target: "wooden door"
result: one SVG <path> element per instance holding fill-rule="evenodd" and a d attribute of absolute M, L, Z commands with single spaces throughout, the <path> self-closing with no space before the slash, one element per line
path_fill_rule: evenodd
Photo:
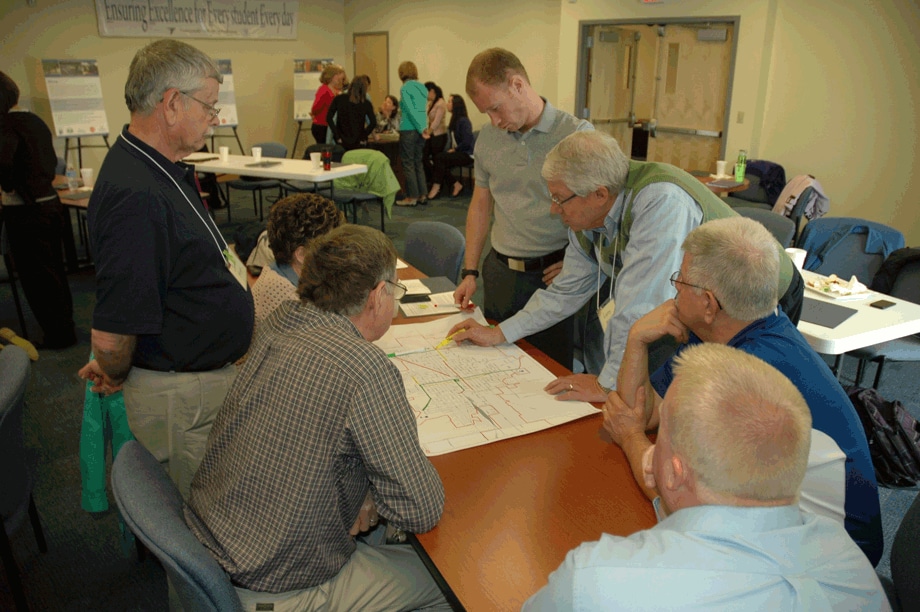
<path fill-rule="evenodd" d="M 654 137 L 649 139 L 648 160 L 663 161 L 688 170 L 715 171 L 715 161 L 721 158 L 723 133 L 730 68 L 733 31 L 731 27 L 720 27 L 726 29 L 726 40 L 700 40 L 699 32 L 704 29 L 712 32 L 715 28 L 692 25 L 672 24 L 663 27 L 664 35 L 659 37 L 654 117 L 657 121 Z"/>
<path fill-rule="evenodd" d="M 389 94 L 388 65 L 388 33 L 384 32 L 354 33 L 354 73 L 352 77 L 363 74 L 369 75 L 372 84 L 367 91 L 376 111 L 380 107 L 385 97 Z"/>
<path fill-rule="evenodd" d="M 597 24 L 586 28 L 588 44 L 584 63 L 586 67 L 584 99 L 588 117 L 597 128 L 614 136 L 625 153 L 632 158 L 667 162 L 689 171 L 715 171 L 715 160 L 722 158 L 723 132 L 728 101 L 728 85 L 731 75 L 734 23 L 614 24 Z"/>
<path fill-rule="evenodd" d="M 636 58 L 633 32 L 625 28 L 612 26 L 598 26 L 592 33 L 592 39 L 588 51 L 589 74 L 586 84 L 586 97 L 590 120 L 597 130 L 607 133 L 615 138 L 624 152 L 629 155 L 632 145 L 631 117 L 633 112 L 632 103 L 634 99 Z"/>

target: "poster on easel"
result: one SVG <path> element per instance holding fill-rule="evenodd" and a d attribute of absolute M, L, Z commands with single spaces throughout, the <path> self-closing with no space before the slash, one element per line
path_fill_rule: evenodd
<path fill-rule="evenodd" d="M 42 67 L 50 104 L 55 134 L 60 137 L 76 137 L 94 135 L 107 135 L 109 131 L 105 110 L 98 67 L 96 60 L 67 60 L 41 59 Z"/>
<path fill-rule="evenodd" d="M 294 120 L 299 121 L 307 121 L 311 119 L 310 114 L 315 97 L 321 83 L 320 78 L 323 69 L 328 65 L 333 63 L 332 58 L 326 59 L 294 59 Z"/>
<path fill-rule="evenodd" d="M 223 81 L 219 89 L 217 108 L 221 108 L 218 117 L 221 127 L 233 127 L 238 125 L 238 117 L 235 96 L 234 80 L 232 72 L 231 60 L 227 59 L 216 59 Z"/>

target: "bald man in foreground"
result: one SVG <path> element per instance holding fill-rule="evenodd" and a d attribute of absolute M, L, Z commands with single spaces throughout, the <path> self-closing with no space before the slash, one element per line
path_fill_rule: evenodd
<path fill-rule="evenodd" d="M 657 442 L 642 457 L 645 485 L 660 491 L 654 505 L 660 522 L 654 527 L 625 538 L 604 534 L 599 541 L 584 544 L 570 552 L 546 585 L 524 604 L 524 610 L 742 610 L 846 610 L 890 610 L 889 602 L 869 561 L 838 522 L 800 510 L 798 498 L 807 463 L 811 436 L 811 414 L 800 392 L 782 373 L 753 355 L 721 344 L 707 343 L 687 348 L 674 362 L 674 379 L 659 407 L 660 425 Z"/>

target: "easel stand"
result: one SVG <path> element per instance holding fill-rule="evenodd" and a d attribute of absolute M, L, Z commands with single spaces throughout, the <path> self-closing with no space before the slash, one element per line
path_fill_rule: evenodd
<path fill-rule="evenodd" d="M 296 154 L 296 150 L 300 135 L 304 130 L 308 131 L 311 129 L 308 127 L 304 128 L 304 124 L 308 121 L 304 120 L 296 120 L 298 125 L 297 133 L 295 139 L 293 147 L 291 150 L 291 158 L 294 159 Z M 312 120 L 309 124 L 312 125 Z"/>
<path fill-rule="evenodd" d="M 210 151 L 214 152 L 218 151 L 215 147 L 215 138 L 234 138 L 239 148 L 241 156 L 246 154 L 239 138 L 236 125 L 229 125 L 227 126 L 217 126 L 211 136 L 211 144 Z M 217 128 L 231 128 L 233 133 L 232 134 L 220 133 L 216 133 Z"/>
<path fill-rule="evenodd" d="M 104 145 L 98 144 L 91 145 L 83 144 L 80 136 L 73 138 L 76 142 L 74 147 L 71 144 L 72 137 L 65 137 L 65 153 L 64 158 L 66 162 L 70 150 L 73 149 L 77 151 L 78 161 L 77 167 L 78 169 L 83 167 L 82 158 L 82 148 L 104 148 L 109 149 L 110 147 L 107 136 L 107 134 L 98 134 L 104 139 Z"/>

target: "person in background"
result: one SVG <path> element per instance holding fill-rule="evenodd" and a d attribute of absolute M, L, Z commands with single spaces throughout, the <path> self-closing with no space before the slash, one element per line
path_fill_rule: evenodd
<path fill-rule="evenodd" d="M 328 111 L 328 125 L 332 133 L 335 143 L 341 145 L 346 151 L 365 147 L 369 136 L 376 125 L 376 119 L 371 102 L 367 98 L 367 89 L 371 81 L 365 74 L 356 77 L 350 85 L 348 91 L 335 97 Z"/>
<path fill-rule="evenodd" d="M 487 318 L 502 321 L 521 310 L 536 290 L 547 287 L 560 272 L 568 238 L 566 226 L 549 212 L 550 194 L 541 173 L 545 156 L 560 141 L 575 131 L 593 130 L 591 124 L 555 108 L 534 89 L 520 60 L 507 49 L 493 48 L 477 54 L 467 70 L 466 91 L 479 111 L 487 114 L 492 122 L 482 128 L 474 152 L 475 183 L 466 223 L 466 250 L 460 284 L 454 293 L 454 301 L 466 309 L 477 288 L 480 262 L 488 233 L 492 248 L 483 261 L 484 313 Z M 528 341 L 555 360 L 571 369 L 573 357 L 574 318 L 567 317 L 548 329 L 528 337 Z"/>
<path fill-rule="evenodd" d="M 670 280 L 678 294 L 636 321 L 630 329 L 615 389 L 607 398 L 604 427 L 623 450 L 639 483 L 642 479 L 642 457 L 651 444 L 645 432 L 658 426 L 660 405 L 674 379 L 673 357 L 649 375 L 648 347 L 668 335 L 680 342 L 676 356 L 700 343 L 725 344 L 761 358 L 784 374 L 805 397 L 815 428 L 831 437 L 846 456 L 845 477 L 844 523 L 847 532 L 875 566 L 881 557 L 884 544 L 876 479 L 866 435 L 852 403 L 824 360 L 815 352 L 777 304 L 776 274 L 785 255 L 765 226 L 751 219 L 735 216 L 706 222 L 690 232 L 682 244 L 683 258 Z"/>
<path fill-rule="evenodd" d="M 312 123 L 311 132 L 316 144 L 325 144 L 327 140 L 328 118 L 328 111 L 334 99 L 345 88 L 346 74 L 343 68 L 335 64 L 329 64 L 323 70 L 320 77 L 321 84 L 317 91 L 311 110 Z"/>
<path fill-rule="evenodd" d="M 262 323 L 258 337 L 213 427 L 201 467 L 195 476 L 185 514 L 187 525 L 229 575 L 246 610 L 382 610 L 449 609 L 440 590 L 410 545 L 385 545 L 386 526 L 420 534 L 434 528 L 443 511 L 444 491 L 438 473 L 420 448 L 416 423 L 397 367 L 374 342 L 389 329 L 405 287 L 397 283 L 395 248 L 384 234 L 367 226 L 343 225 L 316 239 L 307 251 L 299 287 L 300 302 L 285 301 Z"/>
<path fill-rule="evenodd" d="M 438 153 L 434 156 L 433 183 L 428 195 L 428 200 L 435 199 L 439 195 L 442 185 L 451 185 L 451 197 L 457 197 L 463 191 L 463 184 L 454 178 L 450 171 L 452 167 L 466 167 L 473 164 L 473 155 L 474 139 L 472 126 L 464 100 L 461 95 L 451 94 L 447 102 L 447 109 L 452 115 L 447 129 L 454 146 L 444 152 Z"/>
<path fill-rule="evenodd" d="M 267 235 L 270 248 L 275 260 L 264 268 L 252 288 L 255 309 L 255 320 L 257 326 L 263 321 L 284 301 L 298 299 L 297 290 L 308 246 L 312 241 L 345 223 L 344 215 L 333 201 L 314 193 L 299 193 L 285 197 L 272 206 L 267 223 Z"/>
<path fill-rule="evenodd" d="M 442 89 L 435 82 L 429 81 L 424 84 L 428 91 L 427 98 L 427 108 L 428 126 L 423 135 L 426 140 L 423 161 L 425 169 L 426 180 L 431 183 L 433 172 L 433 160 L 435 155 L 446 150 L 448 142 L 448 137 L 446 117 L 448 112 L 447 103 L 444 98 Z"/>
<path fill-rule="evenodd" d="M 39 116 L 18 107 L 20 91 L 17 85 L 6 73 L 0 72 L 0 187 L 2 191 L 2 222 L 7 225 L 6 232 L 15 265 L 28 303 L 43 332 L 43 342 L 35 343 L 39 348 L 62 349 L 75 345 L 77 341 L 73 315 L 73 301 L 63 262 L 62 244 L 64 224 L 62 204 L 52 184 L 57 163 L 51 131 Z M 9 329 L 0 330 L 6 341 L 21 340 Z M 34 346 L 26 348 L 32 359 L 38 358 Z"/>
<path fill-rule="evenodd" d="M 383 134 L 399 133 L 401 117 L 399 110 L 399 101 L 394 95 L 387 95 L 381 104 L 380 111 L 377 115 L 376 126 L 374 130 L 374 135 Z"/>
<path fill-rule="evenodd" d="M 406 179 L 406 198 L 396 201 L 397 206 L 414 206 L 423 201 L 427 193 L 427 189 L 423 163 L 423 156 L 425 145 L 423 134 L 427 128 L 427 90 L 418 80 L 418 71 L 416 65 L 409 60 L 399 64 L 398 75 L 403 84 L 400 91 L 401 122 L 400 127 L 400 155 Z"/>
<path fill-rule="evenodd" d="M 176 39 L 154 41 L 137 52 L 130 65 L 124 96 L 131 118 L 107 154 L 89 202 L 87 218 L 90 242 L 96 265 L 96 294 L 91 341 L 94 358 L 79 371 L 80 376 L 95 383 L 92 391 L 110 394 L 123 387 L 129 425 L 137 440 L 163 464 L 183 496 L 187 498 L 190 481 L 201 459 L 211 425 L 237 373 L 235 363 L 248 351 L 255 319 L 246 268 L 232 252 L 199 197 L 194 168 L 178 161 L 201 147 L 219 121 L 218 90 L 223 78 L 215 61 L 199 50 Z"/>
<path fill-rule="evenodd" d="M 549 577 L 548 584 L 523 604 L 524 611 L 665 610 L 890 610 L 886 595 L 871 564 L 835 520 L 801 511 L 797 503 L 809 453 L 811 414 L 800 392 L 783 374 L 760 359 L 741 350 L 722 345 L 707 344 L 690 347 L 676 360 L 673 380 L 660 406 L 660 425 L 657 441 L 642 454 L 642 478 L 646 485 L 660 492 L 655 502 L 658 525 L 626 537 L 603 534 L 599 541 L 586 543 L 568 553 L 563 563 Z"/>

